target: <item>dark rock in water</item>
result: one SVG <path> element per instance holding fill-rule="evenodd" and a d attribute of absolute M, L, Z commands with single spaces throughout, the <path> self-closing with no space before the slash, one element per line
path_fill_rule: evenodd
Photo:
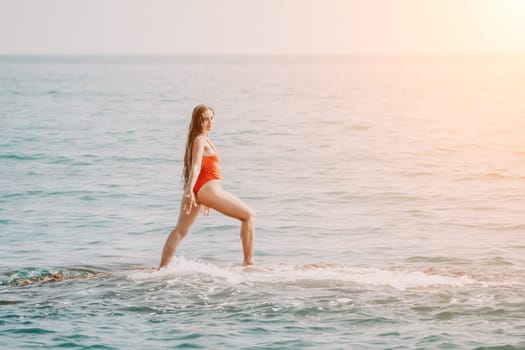
<path fill-rule="evenodd" d="M 27 285 L 35 283 L 53 281 L 58 281 L 82 278 L 88 278 L 94 276 L 94 272 L 84 270 L 68 269 L 23 269 L 12 274 L 6 279 L 0 280 L 0 285 L 19 286 Z"/>

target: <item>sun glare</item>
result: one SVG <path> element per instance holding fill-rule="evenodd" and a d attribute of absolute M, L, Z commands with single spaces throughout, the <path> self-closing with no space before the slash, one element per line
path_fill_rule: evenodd
<path fill-rule="evenodd" d="M 514 26 L 518 26 L 522 29 L 525 22 L 525 0 L 509 0 L 500 2 L 503 6 L 508 3 L 506 10 L 509 18 Z"/>
<path fill-rule="evenodd" d="M 478 28 L 479 32 L 485 39 L 495 53 L 500 52 L 522 52 L 523 42 L 525 42 L 525 0 L 470 0 L 469 6 L 473 22 Z"/>
<path fill-rule="evenodd" d="M 502 26 L 513 32 L 510 34 L 525 34 L 525 0 L 503 0 L 501 1 L 495 1 L 491 2 L 493 7 L 492 11 L 492 15 L 496 14 L 500 14 L 501 23 L 498 23 Z"/>

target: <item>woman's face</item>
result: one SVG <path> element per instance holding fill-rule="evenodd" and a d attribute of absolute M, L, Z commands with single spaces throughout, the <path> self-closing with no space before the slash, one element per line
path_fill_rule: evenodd
<path fill-rule="evenodd" d="M 202 124 L 203 132 L 208 132 L 212 129 L 214 122 L 214 114 L 211 110 L 207 110 L 204 114 L 202 118 Z"/>

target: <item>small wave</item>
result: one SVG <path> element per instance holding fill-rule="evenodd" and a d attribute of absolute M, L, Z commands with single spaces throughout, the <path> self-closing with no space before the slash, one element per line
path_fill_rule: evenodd
<path fill-rule="evenodd" d="M 507 173 L 496 171 L 490 171 L 488 172 L 468 174 L 460 176 L 457 180 L 463 182 L 463 181 L 484 180 L 496 180 L 494 181 L 502 180 L 506 180 L 515 178 L 519 178 Z"/>
<path fill-rule="evenodd" d="M 464 259 L 450 257 L 442 256 L 415 256 L 405 259 L 405 261 L 413 263 L 439 263 L 460 264 L 468 264 L 469 262 L 468 260 Z"/>
<path fill-rule="evenodd" d="M 38 158 L 31 155 L 27 155 L 9 154 L 0 154 L 0 159 L 17 160 L 24 160 L 22 161 L 34 160 L 38 159 Z"/>
<path fill-rule="evenodd" d="M 362 130 L 367 130 L 371 128 L 371 126 L 365 125 L 353 124 L 348 127 L 349 130 L 361 131 Z"/>

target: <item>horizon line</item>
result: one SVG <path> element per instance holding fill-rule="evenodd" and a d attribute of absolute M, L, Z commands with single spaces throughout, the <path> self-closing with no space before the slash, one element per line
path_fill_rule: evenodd
<path fill-rule="evenodd" d="M 347 57 L 351 56 L 356 57 L 387 57 L 410 56 L 421 56 L 419 57 L 434 56 L 453 57 L 462 56 L 525 56 L 525 52 L 521 53 L 486 53 L 482 52 L 476 53 L 457 53 L 453 52 L 445 53 L 4 53 L 0 52 L 0 56 L 138 56 L 163 56 L 167 57 L 182 56 L 210 56 L 229 57 L 236 56 L 259 57 L 264 56 L 275 57 L 308 56 L 326 57 L 331 56 Z"/>

